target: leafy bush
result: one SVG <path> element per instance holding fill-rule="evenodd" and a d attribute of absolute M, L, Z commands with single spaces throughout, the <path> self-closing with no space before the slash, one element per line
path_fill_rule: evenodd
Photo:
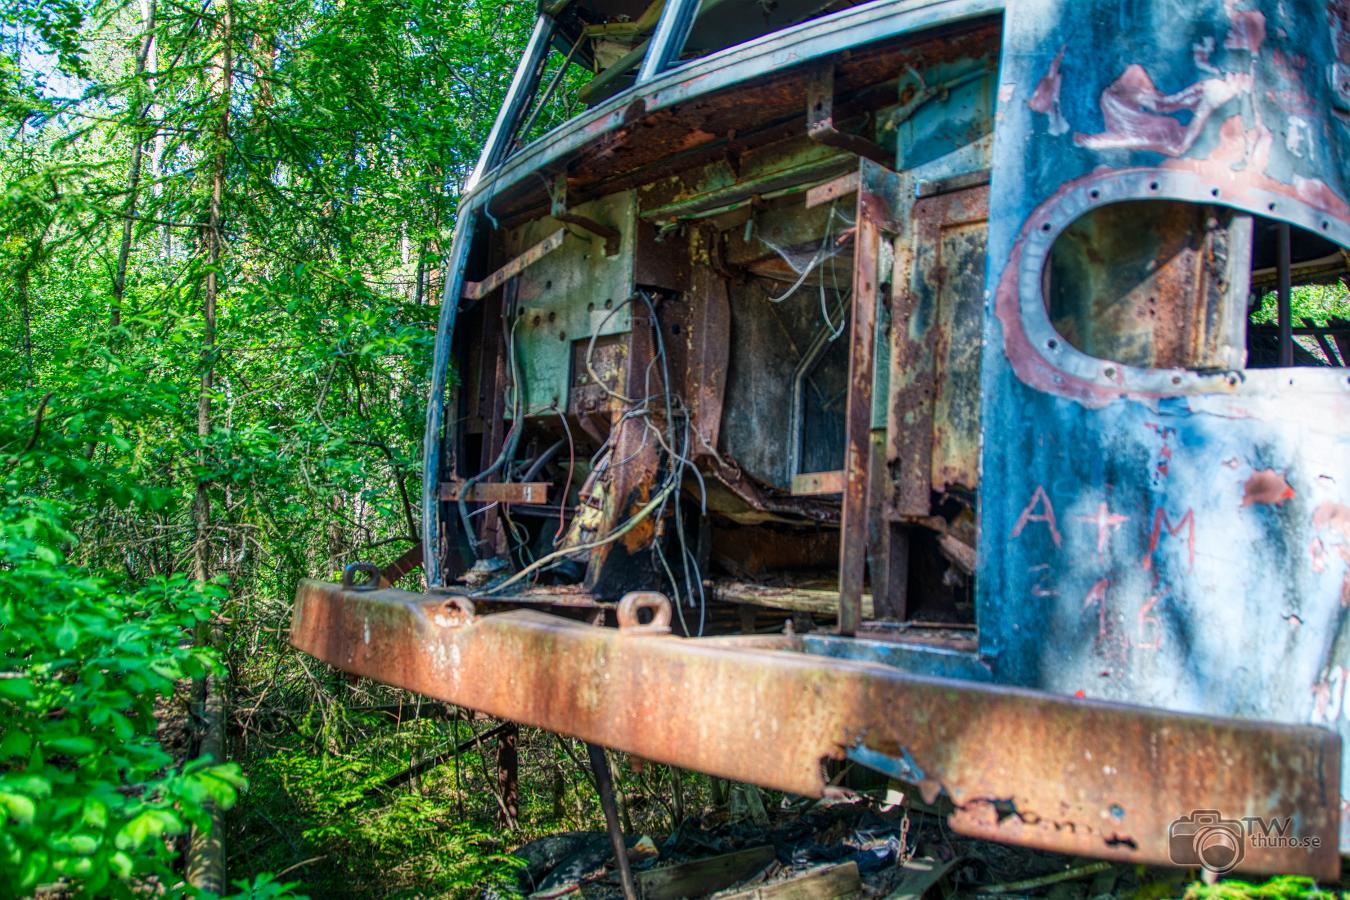
<path fill-rule="evenodd" d="M 407 764 L 391 757 L 378 763 L 368 758 L 316 755 L 301 737 L 294 748 L 276 749 L 267 757 L 256 760 L 247 807 L 240 811 L 245 819 L 264 810 L 279 818 L 277 832 L 314 863 L 305 870 L 307 886 L 325 896 L 363 896 L 373 894 L 459 897 L 478 896 L 485 887 L 510 890 L 521 862 L 501 851 L 501 838 L 488 832 L 485 822 L 467 820 L 452 790 L 433 789 L 423 793 L 401 790 L 386 792 L 379 789 L 380 782 Z M 262 862 L 277 867 L 286 857 L 283 842 L 272 842 L 276 857 L 269 852 Z M 428 779 L 449 779 L 448 771 L 428 773 Z"/>
<path fill-rule="evenodd" d="M 192 627 L 207 618 L 224 593 L 219 585 L 198 586 L 182 575 L 155 577 L 136 583 L 92 571 L 69 560 L 77 541 L 70 524 L 79 509 L 69 497 L 97 507 L 150 500 L 121 493 L 115 498 L 97 490 L 100 479 L 87 471 L 88 461 L 72 438 L 117 400 L 89 393 L 63 412 L 20 392 L 4 398 L 0 434 L 0 896 L 22 894 L 57 880 L 88 894 L 126 896 L 137 882 L 173 883 L 173 849 L 166 839 L 184 833 L 191 824 L 207 825 L 206 801 L 230 807 L 244 781 L 237 766 L 199 758 L 179 768 L 156 737 L 156 700 L 171 695 L 178 679 L 201 677 L 218 665 L 212 654 L 188 641 Z M 50 417 L 44 429 L 30 411 L 36 407 Z"/>

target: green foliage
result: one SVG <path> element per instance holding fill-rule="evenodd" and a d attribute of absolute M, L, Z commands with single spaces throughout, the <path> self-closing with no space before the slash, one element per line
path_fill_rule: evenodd
<path fill-rule="evenodd" d="M 1300 876 L 1279 876 L 1260 884 L 1234 879 L 1228 879 L 1209 885 L 1199 882 L 1192 884 L 1185 893 L 1185 900 L 1342 900 L 1350 894 L 1320 888 L 1313 879 Z"/>
<path fill-rule="evenodd" d="M 332 575 L 354 557 L 387 563 L 418 539 L 419 459 L 428 363 L 459 186 L 471 168 L 536 11 L 533 2 L 220 0 L 198 3 L 19 0 L 0 9 L 0 443 L 0 884 L 16 891 L 63 877 L 73 890 L 102 895 L 141 882 L 181 893 L 181 832 L 203 820 L 204 801 L 235 802 L 241 768 L 190 758 L 182 698 L 187 681 L 213 671 L 228 688 L 234 710 L 228 754 L 255 778 L 227 842 L 238 897 L 288 896 L 298 879 L 328 888 L 395 869 L 407 890 L 458 891 L 511 870 L 488 835 L 493 809 L 463 810 L 453 786 L 339 807 L 357 781 L 407 765 L 381 747 L 442 749 L 445 737 L 346 714 L 346 682 L 307 663 L 285 643 L 290 601 L 300 577 Z M 282 815 L 295 842 L 255 853 Z M 263 723 L 298 721 L 305 736 L 278 741 Z M 209 256 L 211 219 L 218 221 L 219 259 Z M 210 651 L 192 636 L 218 634 Z M 364 775 L 356 760 L 379 759 Z"/>
<path fill-rule="evenodd" d="M 1294 287 L 1291 292 L 1291 308 L 1295 324 L 1306 323 L 1310 325 L 1324 326 L 1332 319 L 1350 320 L 1350 289 L 1343 281 L 1327 285 L 1307 285 Z M 1259 308 L 1253 311 L 1251 321 L 1264 324 L 1278 324 L 1278 300 L 1275 292 L 1268 292 L 1262 296 Z"/>
<path fill-rule="evenodd" d="M 243 816 L 268 817 L 282 833 L 284 841 L 271 840 L 260 861 L 271 865 L 298 853 L 315 862 L 306 872 L 312 889 L 326 896 L 406 895 L 473 896 L 483 887 L 510 888 L 519 862 L 502 851 L 501 838 L 465 816 L 461 800 L 453 790 L 453 768 L 430 773 L 421 792 L 407 788 L 383 789 L 380 783 L 409 764 L 407 759 L 381 751 L 380 743 L 364 745 L 360 756 L 315 754 L 300 741 L 293 749 L 280 749 L 255 762 L 249 806 Z M 399 745 L 421 747 L 423 753 L 445 746 L 435 729 L 407 728 Z M 470 765 L 482 759 L 467 753 L 462 761 Z"/>
<path fill-rule="evenodd" d="M 196 760 L 179 769 L 156 737 L 155 703 L 172 694 L 177 680 L 202 676 L 217 664 L 212 653 L 184 641 L 193 626 L 207 618 L 224 593 L 220 586 L 195 584 L 182 575 L 150 578 L 136 584 L 71 563 L 67 549 L 78 540 L 71 528 L 79 504 L 155 505 L 154 495 L 128 489 L 91 465 L 82 450 L 106 440 L 129 449 L 129 443 L 107 430 L 110 414 L 125 410 L 95 383 L 56 404 L 49 395 L 33 404 L 33 391 L 20 391 L 0 399 L 0 647 L 0 886 L 0 892 L 22 893 L 62 877 L 91 894 L 129 894 L 129 885 L 147 878 L 173 879 L 172 849 L 165 839 L 184 833 L 190 824 L 205 825 L 204 804 L 209 800 L 228 808 L 244 783 L 238 764 Z"/>
<path fill-rule="evenodd" d="M 240 890 L 225 896 L 224 900 L 276 900 L 276 898 L 289 898 L 289 900 L 309 900 L 306 895 L 295 893 L 295 889 L 299 886 L 299 882 L 283 882 L 267 874 L 261 874 L 250 880 L 238 880 L 231 883 Z"/>

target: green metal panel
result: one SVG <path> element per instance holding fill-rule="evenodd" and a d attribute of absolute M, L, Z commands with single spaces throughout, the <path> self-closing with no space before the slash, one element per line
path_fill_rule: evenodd
<path fill-rule="evenodd" d="M 514 229 L 508 234 L 507 253 L 514 257 L 563 226 L 568 230 L 562 246 L 523 272 L 517 282 L 515 335 L 517 364 L 525 389 L 523 398 L 526 415 L 553 415 L 555 408 L 566 408 L 572 379 L 572 349 L 575 341 L 588 342 L 593 334 L 604 336 L 631 331 L 630 309 L 623 304 L 633 294 L 633 263 L 636 223 L 633 192 L 621 192 L 574 207 L 568 211 L 617 229 L 622 235 L 618 254 L 606 257 L 603 240 L 573 225 L 564 226 L 552 217 L 544 217 Z M 508 397 L 508 418 L 513 405 Z"/>

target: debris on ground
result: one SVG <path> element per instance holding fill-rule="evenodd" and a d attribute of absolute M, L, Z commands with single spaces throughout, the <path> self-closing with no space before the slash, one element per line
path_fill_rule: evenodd
<path fill-rule="evenodd" d="M 887 803 L 861 793 L 821 799 L 786 798 L 777 806 L 762 801 L 758 791 L 750 787 L 748 803 L 733 803 L 725 811 L 688 819 L 666 837 L 628 836 L 629 858 L 643 900 L 712 897 L 721 900 L 818 900 L 838 897 L 916 900 L 926 897 L 1046 897 L 1055 900 L 1090 900 L 1121 896 L 1180 896 L 1194 873 L 1087 860 L 961 837 L 948 830 L 942 810 Z M 527 863 L 520 873 L 519 890 L 535 900 L 623 897 L 609 838 L 603 832 L 576 832 L 544 837 L 513 852 Z"/>

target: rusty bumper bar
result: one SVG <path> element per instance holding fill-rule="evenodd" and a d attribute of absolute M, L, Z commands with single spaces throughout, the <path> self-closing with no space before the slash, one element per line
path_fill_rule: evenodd
<path fill-rule="evenodd" d="M 943 790 L 956 806 L 949 824 L 959 833 L 1017 844 L 1118 860 L 1169 864 L 1169 825 L 1196 810 L 1217 810 L 1227 820 L 1290 818 L 1289 841 L 1248 841 L 1241 871 L 1304 873 L 1325 879 L 1338 877 L 1339 737 L 1322 729 L 1189 715 L 909 674 L 888 666 L 736 644 L 734 639 L 693 640 L 592 627 L 535 611 L 518 610 L 474 618 L 468 603 L 396 590 L 345 592 L 339 586 L 307 581 L 298 590 L 291 635 L 293 645 L 335 666 L 452 703 L 689 769 L 803 795 L 820 796 L 825 787 L 822 760 L 849 757 L 905 777 L 931 797 Z"/>

